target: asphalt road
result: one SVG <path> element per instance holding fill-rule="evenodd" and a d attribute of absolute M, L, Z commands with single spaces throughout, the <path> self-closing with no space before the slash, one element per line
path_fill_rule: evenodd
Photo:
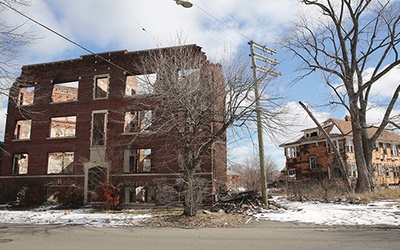
<path fill-rule="evenodd" d="M 288 223 L 268 222 L 255 222 L 241 228 L 193 229 L 158 228 L 142 228 L 138 227 L 122 228 L 91 228 L 79 226 L 53 226 L 0 224 L 0 250 L 36 249 L 41 250 L 49 249 L 53 250 L 64 249 L 94 249 L 98 250 L 107 249 L 139 249 L 144 250 L 149 249 L 154 250 L 161 249 L 165 250 L 172 249 L 176 250 L 201 249 L 227 249 L 231 250 L 270 249 L 359 249 L 367 250 L 371 249 L 376 250 L 383 249 L 388 250 L 400 248 L 400 229 L 348 228 L 318 227 L 310 225 L 297 225 Z"/>

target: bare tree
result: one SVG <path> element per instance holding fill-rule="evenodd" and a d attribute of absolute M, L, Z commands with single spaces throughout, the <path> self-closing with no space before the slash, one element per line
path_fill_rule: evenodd
<path fill-rule="evenodd" d="M 247 121 L 254 119 L 255 115 L 255 98 L 253 92 L 253 78 L 247 60 L 238 59 L 229 61 L 231 63 L 216 64 L 210 63 L 198 46 L 179 46 L 161 50 L 155 50 L 152 55 L 140 63 L 142 72 L 156 72 L 157 76 L 155 81 L 146 81 L 146 83 L 153 92 L 154 103 L 158 103 L 154 111 L 156 121 L 152 128 L 158 132 L 166 134 L 170 143 L 175 144 L 169 148 L 176 148 L 179 161 L 179 166 L 183 173 L 182 177 L 184 202 L 184 215 L 191 216 L 195 215 L 199 206 L 205 184 L 198 175 L 201 171 L 202 162 L 209 157 L 211 150 L 219 151 L 218 145 L 226 144 L 226 129 L 235 126 L 245 126 Z M 265 76 L 261 76 L 262 90 L 265 90 L 270 81 L 265 80 Z M 274 99 L 270 94 L 267 99 L 263 99 L 264 103 L 272 103 Z M 270 110 L 270 116 L 275 116 Z"/>
<path fill-rule="evenodd" d="M 259 161 L 258 157 L 254 156 L 253 157 L 249 157 L 245 159 L 243 163 L 236 164 L 231 167 L 235 172 L 239 173 L 240 177 L 240 185 L 248 190 L 255 190 L 260 191 L 261 186 L 260 179 L 260 170 Z M 278 168 L 276 161 L 269 155 L 265 155 L 265 166 L 266 174 L 268 181 L 272 181 L 274 173 Z"/>
<path fill-rule="evenodd" d="M 386 74 L 399 68 L 400 61 L 399 54 L 399 46 L 400 36 L 399 31 L 400 13 L 400 1 L 380 0 L 359 0 L 355 1 L 347 0 L 326 0 L 322 1 L 312 0 L 301 0 L 304 4 L 319 12 L 320 16 L 311 18 L 303 17 L 289 34 L 282 42 L 282 46 L 295 54 L 303 63 L 306 75 L 315 72 L 322 73 L 326 83 L 332 90 L 334 94 L 332 103 L 342 105 L 351 116 L 353 138 L 356 161 L 358 172 L 358 180 L 356 186 L 356 192 L 369 192 L 373 191 L 372 176 L 372 153 L 375 141 L 389 123 L 393 117 L 392 112 L 398 99 L 400 88 L 399 84 L 391 90 L 392 94 L 391 98 L 381 103 L 384 113 L 383 118 L 373 135 L 368 135 L 367 112 L 371 105 L 372 90 Z"/>
<path fill-rule="evenodd" d="M 33 37 L 30 33 L 23 29 L 24 23 L 20 23 L 16 24 L 7 22 L 8 21 L 0 17 L 0 44 L 1 42 L 0 51 L 0 96 L 8 96 L 9 89 L 16 77 L 15 72 L 18 67 L 16 60 L 20 55 L 21 49 L 24 45 L 28 44 L 32 41 Z M 15 7 L 28 4 L 28 1 L 22 0 L 7 0 L 0 2 L 0 13 L 4 13 L 7 11 L 13 11 L 9 8 L 15 8 Z"/>

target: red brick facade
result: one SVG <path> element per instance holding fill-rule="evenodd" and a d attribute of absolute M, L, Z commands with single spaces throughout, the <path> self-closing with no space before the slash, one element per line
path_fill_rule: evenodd
<path fill-rule="evenodd" d="M 39 183 L 44 186 L 44 193 L 59 186 L 77 185 L 85 188 L 85 202 L 91 202 L 90 191 L 103 173 L 110 182 L 121 187 L 123 203 L 143 202 L 154 203 L 157 195 L 156 182 L 163 178 L 173 185 L 178 185 L 181 171 L 178 164 L 179 158 L 175 149 L 180 142 L 172 141 L 168 135 L 148 130 L 145 120 L 152 116 L 156 118 L 149 123 L 157 124 L 157 115 L 150 112 L 156 103 L 149 101 L 146 94 L 140 94 L 138 89 L 128 94 L 126 86 L 128 74 L 124 69 L 128 69 L 131 74 L 143 75 L 133 65 L 148 55 L 149 51 L 129 52 L 123 51 L 100 54 L 102 59 L 95 55 L 88 55 L 72 60 L 24 66 L 20 77 L 10 91 L 4 147 L 5 152 L 1 161 L 0 181 L 4 186 L 17 181 Z M 200 175 L 212 183 L 212 190 L 217 190 L 226 183 L 226 143 L 215 143 L 210 149 L 209 154 L 202 164 Z M 202 53 L 201 48 L 195 45 L 187 45 L 196 53 Z"/>

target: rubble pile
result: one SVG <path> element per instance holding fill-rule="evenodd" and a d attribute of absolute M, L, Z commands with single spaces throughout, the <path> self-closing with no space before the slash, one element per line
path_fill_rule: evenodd
<path fill-rule="evenodd" d="M 273 209 L 275 210 L 282 207 L 276 204 L 271 200 L 273 198 L 271 196 L 267 197 L 269 198 L 268 202 L 269 204 L 268 208 L 266 206 L 262 201 L 262 198 L 257 191 L 247 191 L 245 192 L 235 193 L 225 192 L 220 194 L 218 202 L 214 203 L 211 210 L 213 212 L 219 212 L 223 211 L 226 213 L 233 213 L 246 215 L 250 215 L 261 212 L 265 211 L 265 209 Z"/>

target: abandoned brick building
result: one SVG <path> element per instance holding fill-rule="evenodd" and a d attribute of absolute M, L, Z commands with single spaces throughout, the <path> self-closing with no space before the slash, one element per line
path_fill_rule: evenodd
<path fill-rule="evenodd" d="M 0 181 L 3 186 L 19 183 L 33 183 L 43 187 L 43 200 L 61 187 L 78 186 L 84 188 L 84 203 L 95 201 L 91 194 L 102 182 L 110 182 L 121 188 L 122 202 L 127 204 L 141 202 L 155 204 L 157 196 L 157 181 L 163 179 L 179 190 L 179 174 L 183 171 L 179 166 L 179 156 L 176 149 L 180 142 L 172 141 L 168 134 L 153 130 L 154 124 L 161 123 L 153 109 L 157 104 L 151 101 L 152 92 L 142 84 L 144 78 L 158 80 L 157 72 L 141 72 L 138 65 L 152 52 L 177 49 L 182 47 L 206 58 L 200 47 L 195 44 L 175 47 L 134 52 L 118 51 L 93 55 L 86 55 L 76 59 L 23 66 L 21 75 L 10 91 L 4 146 L 4 154 L 1 162 Z M 211 145 L 207 156 L 203 160 L 198 174 L 209 182 L 213 192 L 226 184 L 226 144 L 222 142 Z M 208 124 L 209 129 L 216 124 Z M 222 108 L 224 105 L 214 105 Z"/>
<path fill-rule="evenodd" d="M 301 138 L 293 142 L 282 144 L 286 158 L 286 166 L 283 170 L 289 183 L 294 184 L 323 180 L 327 179 L 332 180 L 336 180 L 341 178 L 341 172 L 335 161 L 335 155 L 332 149 L 328 144 L 326 138 L 316 126 L 315 128 L 305 129 L 304 134 Z M 372 157 L 373 163 L 373 181 L 374 185 L 379 186 L 400 185 L 400 136 L 387 131 L 383 131 L 376 141 Z M 345 120 L 329 119 L 321 124 L 329 135 L 347 163 L 349 178 L 354 180 L 357 176 L 357 167 L 355 161 L 351 122 L 350 118 L 346 116 Z M 368 134 L 372 135 L 377 129 L 371 126 L 368 130 Z"/>

